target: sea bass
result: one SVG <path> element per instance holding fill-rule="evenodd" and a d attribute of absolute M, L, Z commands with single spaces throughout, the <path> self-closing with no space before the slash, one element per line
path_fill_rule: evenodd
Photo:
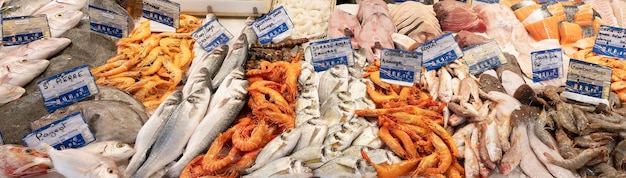
<path fill-rule="evenodd" d="M 210 82 L 206 81 L 204 87 L 196 91 L 189 96 L 180 104 L 172 112 L 155 142 L 150 152 L 150 155 L 144 163 L 132 177 L 149 177 L 159 170 L 164 168 L 168 164 L 173 161 L 181 155 L 186 144 L 203 117 L 205 116 L 211 96 L 210 88 L 211 88 Z"/>
<path fill-rule="evenodd" d="M 5 56 L 20 57 L 26 59 L 47 59 L 52 56 L 56 54 L 67 47 L 71 42 L 71 40 L 67 38 L 52 38 L 48 39 L 42 39 L 34 41 L 25 45 L 20 46 L 17 50 L 12 51 Z"/>
<path fill-rule="evenodd" d="M 286 131 L 266 144 L 258 155 L 253 166 L 245 171 L 251 173 L 271 162 L 286 155 L 290 153 L 296 145 L 301 135 L 301 128 L 295 128 L 290 130 Z"/>
<path fill-rule="evenodd" d="M 232 45 L 232 51 L 228 55 L 224 61 L 225 61 L 221 66 L 219 70 L 215 76 L 212 81 L 213 91 L 223 82 L 227 75 L 238 67 L 242 67 L 246 62 L 248 58 L 248 46 L 247 35 L 244 33 L 239 36 L 236 42 Z"/>
<path fill-rule="evenodd" d="M 113 160 L 100 155 L 77 149 L 71 149 L 57 150 L 50 146 L 44 144 L 44 150 L 46 151 L 52 162 L 56 171 L 66 177 L 79 178 L 96 177 L 103 178 L 107 177 L 114 178 L 121 177 L 120 173 L 117 166 Z"/>
<path fill-rule="evenodd" d="M 164 126 L 172 112 L 182 101 L 182 92 L 178 90 L 174 92 L 167 97 L 164 102 L 160 104 L 150 118 L 145 124 L 138 132 L 136 141 L 134 147 L 136 151 L 132 157 L 124 173 L 125 176 L 130 176 L 137 171 L 141 165 L 145 160 L 147 156 L 148 150 L 152 149 L 152 146 L 161 132 Z"/>
<path fill-rule="evenodd" d="M 20 59 L 16 58 L 14 59 L 6 59 L 0 62 L 0 83 L 4 83 L 11 84 L 17 86 L 24 86 L 30 82 L 47 68 L 50 62 L 44 59 Z"/>
<path fill-rule="evenodd" d="M 28 177 L 32 176 L 43 175 L 47 173 L 52 166 L 52 162 L 45 153 L 42 153 L 34 149 L 18 145 L 6 144 L 8 145 L 0 145 L 0 159 L 2 160 L 0 163 L 0 177 Z"/>
<path fill-rule="evenodd" d="M 228 45 L 222 45 L 219 47 L 214 49 L 211 53 L 207 53 L 206 55 L 202 56 L 198 56 L 194 57 L 192 64 L 189 70 L 186 74 L 188 75 L 186 80 L 185 85 L 182 91 L 183 91 L 184 96 L 188 96 L 192 92 L 190 86 L 187 85 L 187 83 L 190 83 L 194 75 L 202 68 L 206 68 L 208 71 L 207 75 L 212 79 L 220 68 L 227 54 L 229 49 Z"/>
<path fill-rule="evenodd" d="M 101 142 L 91 143 L 85 146 L 78 149 L 92 153 L 98 154 L 109 158 L 115 162 L 119 162 L 121 161 L 128 160 L 135 152 L 134 148 L 129 144 L 117 141 L 103 141 Z"/>

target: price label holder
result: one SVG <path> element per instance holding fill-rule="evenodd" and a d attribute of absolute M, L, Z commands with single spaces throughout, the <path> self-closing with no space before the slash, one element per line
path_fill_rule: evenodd
<path fill-rule="evenodd" d="M 180 20 L 180 5 L 179 3 L 167 0 L 143 0 L 142 17 L 157 22 L 176 28 L 179 28 Z"/>
<path fill-rule="evenodd" d="M 51 37 L 49 26 L 46 15 L 44 14 L 33 16 L 21 16 L 17 17 L 3 18 L 2 26 L 2 33 L 3 37 L 2 41 L 4 46 L 10 46 L 26 44 L 40 39 L 46 39 Z"/>
<path fill-rule="evenodd" d="M 37 82 L 37 85 L 43 98 L 46 108 L 50 113 L 58 109 L 75 103 L 98 93 L 98 89 L 95 83 L 95 81 L 87 65 L 83 65 Z"/>
<path fill-rule="evenodd" d="M 350 66 L 354 65 L 354 56 L 352 47 L 351 42 L 349 37 L 338 38 L 325 40 L 316 41 L 310 43 L 310 50 L 312 58 L 312 63 L 316 72 L 319 72 L 327 70 L 337 65 L 345 65 Z"/>
<path fill-rule="evenodd" d="M 607 99 L 610 92 L 611 79 L 612 75 L 612 68 L 610 67 L 596 64 L 574 59 L 570 59 L 569 67 L 566 84 L 566 90 L 560 95 L 569 99 L 596 105 L 600 103 L 609 104 Z"/>
<path fill-rule="evenodd" d="M 470 72 L 472 75 L 476 75 L 488 70 L 496 68 L 506 63 L 507 61 L 502 52 L 499 46 L 496 41 L 492 39 L 488 41 L 468 47 L 463 49 L 464 59 L 467 66 L 469 66 Z"/>
<path fill-rule="evenodd" d="M 381 58 L 380 75 L 382 81 L 392 84 L 396 84 L 404 86 L 413 86 L 414 83 L 418 83 L 421 76 L 422 57 L 423 57 L 421 52 L 407 51 L 392 49 L 382 48 Z"/>
<path fill-rule="evenodd" d="M 550 49 L 548 50 L 531 52 L 531 57 L 533 77 L 533 82 L 538 82 L 547 81 L 563 77 L 563 73 L 562 50 L 561 48 L 556 48 L 554 49 Z"/>
<path fill-rule="evenodd" d="M 89 18 L 90 30 L 99 33 L 119 38 L 127 37 L 129 33 L 129 17 L 125 15 L 119 14 L 115 12 L 102 8 L 91 5 L 90 4 L 88 10 Z"/>
<path fill-rule="evenodd" d="M 626 29 L 616 27 L 601 25 L 594 44 L 592 51 L 597 54 L 620 59 L 626 59 Z"/>
<path fill-rule="evenodd" d="M 197 30 L 191 34 L 191 39 L 192 38 L 203 47 L 206 51 L 210 53 L 214 49 L 223 44 L 227 44 L 234 37 L 222 24 L 218 22 L 216 18 L 212 18 L 212 19 Z"/>
<path fill-rule="evenodd" d="M 263 16 L 257 20 L 252 23 L 252 27 L 259 40 L 260 44 L 267 44 L 271 42 L 275 38 L 282 35 L 292 29 L 294 25 L 291 20 L 283 6 L 279 6 L 279 7 L 275 9 L 266 15 Z"/>
<path fill-rule="evenodd" d="M 79 148 L 88 144 L 96 140 L 88 125 L 85 121 L 81 112 L 75 112 L 65 117 L 55 121 L 43 127 L 25 135 L 22 138 L 27 147 L 39 147 L 43 142 L 57 149 L 74 148 Z"/>
<path fill-rule="evenodd" d="M 414 50 L 422 52 L 423 56 L 423 65 L 426 70 L 434 70 L 439 68 L 463 56 L 463 52 L 456 41 L 452 33 L 447 33 L 423 44 Z"/>

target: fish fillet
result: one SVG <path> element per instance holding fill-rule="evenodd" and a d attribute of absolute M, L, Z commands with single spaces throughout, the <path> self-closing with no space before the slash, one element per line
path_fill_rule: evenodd
<path fill-rule="evenodd" d="M 611 0 L 611 6 L 618 25 L 619 26 L 623 28 L 626 27 L 626 1 L 624 0 Z"/>
<path fill-rule="evenodd" d="M 613 10 L 612 5 L 610 0 L 584 0 L 583 2 L 587 4 L 592 4 L 595 8 L 595 9 L 600 15 L 602 19 L 605 23 L 605 25 L 613 26 L 617 26 L 620 24 L 618 24 L 616 16 Z M 626 7 L 622 6 L 622 9 Z"/>
<path fill-rule="evenodd" d="M 432 6 L 427 6 L 421 3 L 409 1 L 399 4 L 397 4 L 391 8 L 390 13 L 393 21 L 395 25 L 398 29 L 398 33 L 403 34 L 408 36 L 414 40 L 420 45 L 435 38 L 443 33 L 440 26 L 435 13 Z"/>

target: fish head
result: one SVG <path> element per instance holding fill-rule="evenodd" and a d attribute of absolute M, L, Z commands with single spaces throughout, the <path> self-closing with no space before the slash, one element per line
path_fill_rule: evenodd
<path fill-rule="evenodd" d="M 294 159 L 294 160 L 290 162 L 291 171 L 293 171 L 292 174 L 293 175 L 297 175 L 300 177 L 305 177 L 303 176 L 309 177 L 313 176 L 313 172 L 306 164 L 306 163 L 300 160 Z"/>
<path fill-rule="evenodd" d="M 327 160 L 331 160 L 333 159 L 344 155 L 342 151 L 339 149 L 331 145 L 326 145 L 321 151 L 322 156 Z"/>
<path fill-rule="evenodd" d="M 41 175 L 46 174 L 51 165 L 50 159 L 47 156 L 47 155 L 32 148 L 25 147 L 17 145 L 2 145 L 0 148 L 0 155 L 3 159 L 5 164 L 3 166 L 7 172 L 3 172 L 2 175 L 6 174 L 10 177 L 24 177 Z"/>
<path fill-rule="evenodd" d="M 96 168 L 90 171 L 91 174 L 95 176 L 93 177 L 108 178 L 120 178 L 121 176 L 120 172 L 118 168 L 113 161 L 108 160 L 106 161 L 102 161 L 100 165 Z"/>
<path fill-rule="evenodd" d="M 60 12 L 71 10 L 78 11 L 85 7 L 87 3 L 87 0 L 55 0 L 42 7 L 33 14 L 45 14 L 48 16 L 46 17 L 51 17 Z"/>
<path fill-rule="evenodd" d="M 111 155 L 115 155 L 115 157 L 118 157 L 129 158 L 136 152 L 134 148 L 129 144 L 121 142 L 114 142 L 111 146 L 111 148 L 106 150 Z"/>
<path fill-rule="evenodd" d="M 11 84 L 19 86 L 23 86 L 30 82 L 33 79 L 43 72 L 47 67 L 49 65 L 49 61 L 42 59 L 29 59 L 19 58 L 17 59 L 10 59 L 12 61 L 1 64 L 2 70 L 1 72 L 3 76 L 1 81 Z"/>
<path fill-rule="evenodd" d="M 227 53 L 229 49 L 229 46 L 225 44 L 221 45 L 213 50 L 211 53 L 225 57 L 225 56 Z"/>
<path fill-rule="evenodd" d="M 6 83 L 0 83 L 0 100 L 7 103 L 11 101 L 15 100 L 19 98 L 25 93 L 25 89 L 21 87 L 14 85 Z M 4 104 L 5 103 L 0 102 L 0 106 Z"/>
<path fill-rule="evenodd" d="M 78 24 L 82 18 L 84 14 L 80 11 L 72 10 L 64 10 L 66 11 L 61 11 L 51 16 L 48 16 L 48 22 L 51 29 L 64 29 L 66 30 L 72 28 Z"/>
<path fill-rule="evenodd" d="M 356 168 L 359 173 L 364 177 L 376 177 L 377 173 L 377 170 L 372 166 L 364 159 L 358 159 L 356 163 Z"/>

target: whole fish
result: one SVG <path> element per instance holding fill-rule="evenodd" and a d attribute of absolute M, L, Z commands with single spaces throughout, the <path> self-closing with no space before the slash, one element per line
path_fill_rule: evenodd
<path fill-rule="evenodd" d="M 190 83 L 194 75 L 202 68 L 207 68 L 207 75 L 211 80 L 218 71 L 224 60 L 228 51 L 228 45 L 221 45 L 220 47 L 216 48 L 210 53 L 205 56 L 195 56 L 189 71 L 185 74 L 188 75 L 182 91 L 185 97 L 192 92 L 190 84 L 188 87 L 187 83 Z"/>
<path fill-rule="evenodd" d="M 336 93 L 332 93 L 330 97 L 326 101 L 321 104 L 320 111 L 322 117 L 327 121 L 327 125 L 332 125 L 342 123 L 350 119 L 354 116 L 354 111 L 355 113 L 356 106 L 355 102 L 351 99 L 351 93 L 347 91 L 343 91 Z"/>
<path fill-rule="evenodd" d="M 25 93 L 25 89 L 19 86 L 14 85 L 6 83 L 0 83 L 0 106 L 4 105 L 5 104 L 18 99 Z"/>
<path fill-rule="evenodd" d="M 164 167 L 168 164 L 173 161 L 181 155 L 186 144 L 203 117 L 205 116 L 211 96 L 211 87 L 210 82 L 206 81 L 204 87 L 196 91 L 186 98 L 172 112 L 155 142 L 150 152 L 150 155 L 138 170 L 132 177 L 148 177 Z"/>
<path fill-rule="evenodd" d="M 335 148 L 330 145 L 316 145 L 303 148 L 295 152 L 290 156 L 296 159 L 304 161 L 310 169 L 317 169 L 325 163 L 335 158 L 344 155 L 341 151 Z"/>
<path fill-rule="evenodd" d="M 248 47 L 247 36 L 245 33 L 240 35 L 235 43 L 233 44 L 232 49 L 224 61 L 225 61 L 221 66 L 219 70 L 215 76 L 212 81 L 213 91 L 223 82 L 227 75 L 238 67 L 242 67 L 246 62 L 248 58 Z"/>
<path fill-rule="evenodd" d="M 183 90 L 183 97 L 187 97 L 190 94 L 199 89 L 203 88 L 206 82 L 211 82 L 211 78 L 208 75 L 209 71 L 207 68 L 203 67 L 201 69 L 197 71 L 197 73 L 193 75 L 189 78 L 187 83 L 185 83 Z M 188 90 L 185 90 L 185 86 L 186 88 Z"/>
<path fill-rule="evenodd" d="M 229 96 L 230 96 L 230 94 L 231 90 L 244 86 L 248 86 L 249 82 L 245 79 L 245 74 L 243 67 L 238 67 L 229 74 L 218 88 L 213 95 L 213 96 L 209 105 L 209 109 L 214 107 Z"/>
<path fill-rule="evenodd" d="M 348 91 L 349 81 L 348 82 L 349 76 L 347 66 L 343 65 L 336 65 L 323 73 L 320 78 L 320 82 L 318 90 L 319 99 L 320 103 L 325 103 L 327 99 L 331 96 L 332 93 L 343 91 Z M 323 108 L 325 107 L 320 107 Z"/>
<path fill-rule="evenodd" d="M 107 157 L 111 159 L 115 162 L 119 162 L 121 161 L 128 160 L 135 152 L 134 148 L 129 144 L 117 141 L 104 141 L 100 142 L 91 143 L 83 147 L 79 148 L 81 150 L 101 155 Z"/>
<path fill-rule="evenodd" d="M 115 87 L 105 86 L 98 86 L 98 93 L 93 96 L 92 95 L 93 100 L 104 100 L 119 101 L 128 103 L 130 107 L 139 113 L 146 113 L 146 110 L 144 105 L 138 100 L 124 91 L 119 89 Z M 140 114 L 141 119 L 143 123 L 146 123 L 148 119 L 147 115 Z"/>
<path fill-rule="evenodd" d="M 360 157 L 354 156 L 342 156 L 334 159 L 326 163 L 319 168 L 313 171 L 315 175 L 321 177 L 376 177 L 377 173 L 374 167 L 372 166 L 365 160 Z"/>
<path fill-rule="evenodd" d="M 130 176 L 138 170 L 145 160 L 147 156 L 148 150 L 150 150 L 159 135 L 172 112 L 183 100 L 182 96 L 182 92 L 178 90 L 169 95 L 159 106 L 155 111 L 150 118 L 145 124 L 139 131 L 137 135 L 134 147 L 136 151 L 132 157 L 124 173 L 125 176 Z"/>
<path fill-rule="evenodd" d="M 325 120 L 318 118 L 313 118 L 315 119 L 310 119 L 300 126 L 299 127 L 302 131 L 301 136 L 296 146 L 295 150 L 300 150 L 309 146 L 322 145 L 327 134 L 326 134 L 328 130 L 328 127 Z"/>
<path fill-rule="evenodd" d="M 286 131 L 266 144 L 257 156 L 254 165 L 246 170 L 246 172 L 251 173 L 256 170 L 277 159 L 286 155 L 290 153 L 296 145 L 301 135 L 301 129 L 295 128 L 290 130 Z"/>
<path fill-rule="evenodd" d="M 31 129 L 35 130 L 73 113 L 77 112 L 81 112 L 94 135 L 98 141 L 121 141 L 127 143 L 134 143 L 136 136 L 143 124 L 141 118 L 147 113 L 139 113 L 132 109 L 128 103 L 117 101 L 97 101 L 89 100 L 87 101 L 82 101 L 66 107 L 59 109 L 52 113 L 44 116 L 38 120 L 31 122 Z"/>
<path fill-rule="evenodd" d="M 51 37 L 56 38 L 60 37 L 61 35 L 70 29 L 75 27 L 81 20 L 84 14 L 79 10 L 73 10 L 69 9 L 71 10 L 67 10 L 56 13 L 52 16 L 49 15 L 47 16 L 49 28 L 50 28 L 50 33 Z"/>
<path fill-rule="evenodd" d="M 71 42 L 71 40 L 67 38 L 50 38 L 48 39 L 42 39 L 31 42 L 25 45 L 20 46 L 17 50 L 12 51 L 5 56 L 8 56 L 18 57 L 26 59 L 46 59 L 56 54 L 67 47 Z"/>
<path fill-rule="evenodd" d="M 39 9 L 52 1 L 53 0 L 27 0 L 29 1 L 23 0 L 15 0 L 8 2 L 4 2 L 7 4 L 2 7 L 7 9 L 3 11 L 2 17 L 5 18 L 9 17 L 26 16 L 32 15 L 33 13 Z"/>
<path fill-rule="evenodd" d="M 324 142 L 325 145 L 332 145 L 338 149 L 343 150 L 349 147 L 356 138 L 362 133 L 365 128 L 369 126 L 364 119 L 355 118 L 343 123 L 340 130 L 335 132 L 329 132 Z"/>
<path fill-rule="evenodd" d="M 296 159 L 292 157 L 284 157 L 273 161 L 269 164 L 243 177 L 251 178 L 256 177 L 309 177 L 313 176 L 313 172 L 303 161 Z"/>
<path fill-rule="evenodd" d="M 315 118 L 319 118 L 321 115 L 319 107 L 320 107 L 318 98 L 317 94 L 317 87 L 312 86 L 301 90 L 296 98 L 295 106 L 296 118 L 295 117 L 296 126 L 299 126 L 305 123 L 310 119 Z"/>
<path fill-rule="evenodd" d="M 0 166 L 0 177 L 28 177 L 32 176 L 43 175 L 47 173 L 52 166 L 52 162 L 45 153 L 42 153 L 34 149 L 18 145 L 6 144 L 8 145 L 0 145 Z"/>
<path fill-rule="evenodd" d="M 246 18 L 245 25 L 247 25 L 243 28 L 242 33 L 246 34 L 247 39 L 248 49 L 252 46 L 251 45 L 258 43 L 258 39 L 256 35 L 256 34 L 252 28 L 252 23 L 256 20 L 255 17 L 250 16 Z"/>
<path fill-rule="evenodd" d="M 366 152 L 376 149 L 365 145 L 354 145 L 342 151 L 343 155 L 345 156 L 352 155 L 350 156 L 355 156 L 359 157 L 362 156 L 362 152 Z"/>
<path fill-rule="evenodd" d="M 78 178 L 97 177 L 105 178 L 106 177 L 116 178 L 121 176 L 117 166 L 113 160 L 97 154 L 77 149 L 71 149 L 57 150 L 50 146 L 44 144 L 44 150 L 46 151 L 52 162 L 56 171 L 66 177 Z"/>
<path fill-rule="evenodd" d="M 19 86 L 24 86 L 30 82 L 36 77 L 40 75 L 48 66 L 50 62 L 44 59 L 25 59 L 17 59 L 4 60 L 0 62 L 0 83 L 5 83 L 14 85 Z"/>
<path fill-rule="evenodd" d="M 68 10 L 79 11 L 84 7 L 87 5 L 87 0 L 53 0 L 53 1 L 47 4 L 40 8 L 32 14 L 38 15 L 36 14 L 46 14 L 48 18 L 49 18 L 56 15 L 57 14 Z"/>
<path fill-rule="evenodd" d="M 375 150 L 366 151 L 366 153 L 373 163 L 378 164 L 380 164 L 385 163 L 389 165 L 393 164 L 398 163 L 402 160 L 391 151 L 386 149 L 373 149 Z"/>
<path fill-rule="evenodd" d="M 383 144 L 383 142 L 380 138 L 378 134 L 379 130 L 378 126 L 367 126 L 363 131 L 352 143 L 352 145 L 365 145 L 369 146 L 373 148 L 382 148 Z"/>
<path fill-rule="evenodd" d="M 207 149 L 216 137 L 230 127 L 230 126 L 236 119 L 240 111 L 246 103 L 248 82 L 244 79 L 241 85 L 236 86 L 238 87 L 233 87 L 227 97 L 220 101 L 215 101 L 219 103 L 212 108 L 211 108 L 199 124 L 198 127 L 191 136 L 183 154 L 179 160 L 168 169 L 166 177 L 179 177 L 183 169 L 197 156 Z"/>

